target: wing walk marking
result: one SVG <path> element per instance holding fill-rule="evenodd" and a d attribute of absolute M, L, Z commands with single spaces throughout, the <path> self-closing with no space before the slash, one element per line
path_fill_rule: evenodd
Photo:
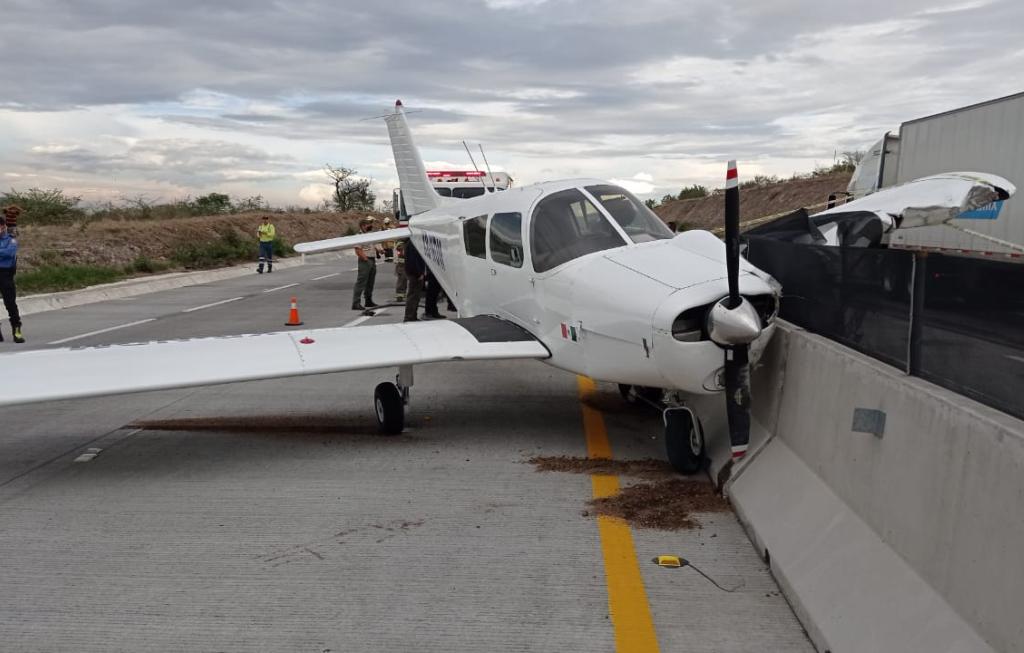
<path fill-rule="evenodd" d="M 277 287 L 263 290 L 262 293 L 268 293 L 293 287 L 300 285 L 301 284 L 298 282 L 293 283 Z"/>
<path fill-rule="evenodd" d="M 311 279 L 311 281 L 323 280 L 324 279 L 330 278 L 335 276 L 339 276 L 341 274 L 336 272 L 336 273 L 329 274 L 317 277 Z"/>
<path fill-rule="evenodd" d="M 182 313 L 189 313 L 237 301 L 244 299 L 246 297 L 241 296 L 232 298 L 219 301 L 183 310 Z"/>
<path fill-rule="evenodd" d="M 47 344 L 52 345 L 62 344 L 85 338 L 110 332 L 143 324 L 155 321 L 155 317 L 141 320 L 94 331 L 50 342 Z"/>
<path fill-rule="evenodd" d="M 614 630 L 617 653 L 656 653 L 660 650 L 638 562 L 630 526 L 619 518 L 599 516 L 597 521 L 603 552 L 609 611 Z M 611 459 L 612 453 L 602 413 L 586 404 L 581 402 L 583 421 L 589 457 Z M 592 475 L 593 498 L 608 497 L 619 490 L 618 476 Z M 578 375 L 578 389 L 581 400 L 596 390 L 594 380 Z"/>

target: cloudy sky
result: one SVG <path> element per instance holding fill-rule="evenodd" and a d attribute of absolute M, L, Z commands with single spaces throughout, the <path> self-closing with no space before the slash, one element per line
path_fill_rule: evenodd
<path fill-rule="evenodd" d="M 725 158 L 740 158 L 742 175 L 787 175 L 832 162 L 836 150 L 862 149 L 905 120 L 1024 90 L 1024 4 L 1016 0 L 863 0 L 855 3 L 737 0 L 493 0 L 360 2 L 317 0 L 132 1 L 128 0 L 0 0 L 0 188 L 59 187 L 90 202 L 139 198 L 157 202 L 217 191 L 240 197 L 260 194 L 276 205 L 314 205 L 328 192 L 322 164 L 352 166 L 389 194 L 396 183 L 384 123 L 365 119 L 386 113 L 397 97 L 412 111 L 410 122 L 429 167 L 469 165 L 461 141 L 484 144 L 493 167 L 510 171 L 518 184 L 581 175 L 619 180 L 644 197 L 658 197 L 692 183 L 719 185 Z"/>

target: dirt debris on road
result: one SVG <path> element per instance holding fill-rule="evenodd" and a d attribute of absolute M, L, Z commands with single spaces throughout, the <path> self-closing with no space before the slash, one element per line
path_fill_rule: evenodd
<path fill-rule="evenodd" d="M 729 512 L 731 508 L 730 503 L 717 492 L 708 480 L 680 479 L 667 462 L 653 459 L 623 460 L 561 456 L 537 456 L 527 460 L 540 472 L 562 472 L 595 475 L 620 476 L 642 479 L 649 481 L 624 486 L 614 496 L 590 500 L 592 510 L 584 512 L 584 516 L 599 515 L 621 518 L 634 527 L 671 531 L 701 527 L 693 513 Z"/>

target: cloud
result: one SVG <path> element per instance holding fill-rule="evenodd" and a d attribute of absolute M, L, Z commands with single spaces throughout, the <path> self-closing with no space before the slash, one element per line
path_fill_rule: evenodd
<path fill-rule="evenodd" d="M 1018 36 L 1024 8 L 1011 0 L 890 3 L 874 0 L 842 5 L 779 0 L 775 3 L 639 0 L 626 7 L 615 0 L 559 0 L 467 0 L 456 7 L 404 0 L 355 7 L 318 0 L 281 3 L 270 0 L 178 1 L 173 6 L 117 0 L 77 3 L 15 0 L 6 4 L 0 28 L 0 80 L 6 92 L 0 103 L 0 167 L 13 173 L 95 189 L 158 188 L 195 192 L 223 184 L 232 191 L 298 201 L 316 179 L 298 177 L 329 161 L 368 172 L 383 193 L 394 184 L 384 126 L 375 119 L 402 97 L 424 156 L 435 161 L 466 161 L 461 140 L 485 143 L 490 161 L 525 181 L 579 174 L 624 180 L 641 194 L 659 194 L 692 183 L 717 184 L 721 160 L 738 156 L 767 174 L 787 174 L 830 160 L 833 150 L 861 149 L 901 121 L 1022 90 L 1024 55 Z M 631 177 L 635 170 L 649 171 L 650 180 Z"/>

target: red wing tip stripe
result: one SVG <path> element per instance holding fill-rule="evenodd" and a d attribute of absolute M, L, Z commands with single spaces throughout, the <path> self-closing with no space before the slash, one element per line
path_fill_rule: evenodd
<path fill-rule="evenodd" d="M 738 445 L 732 447 L 732 458 L 735 459 L 742 458 L 746 453 L 748 449 L 748 445 Z"/>

